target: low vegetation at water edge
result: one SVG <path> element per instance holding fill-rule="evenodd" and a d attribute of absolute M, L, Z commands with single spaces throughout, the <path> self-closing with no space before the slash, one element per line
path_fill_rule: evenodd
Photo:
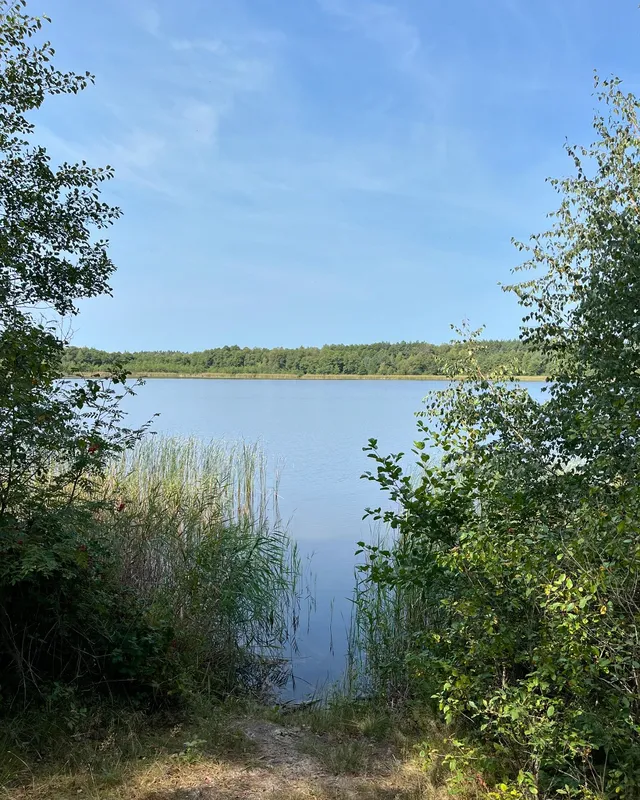
<path fill-rule="evenodd" d="M 64 493 L 60 500 L 67 508 L 40 509 L 39 518 L 22 521 L 13 507 L 12 532 L 3 549 L 3 639 L 5 656 L 0 661 L 1 700 L 4 712 L 42 698 L 50 705 L 80 695 L 120 696 L 162 704 L 179 702 L 192 694 L 223 697 L 240 690 L 267 691 L 270 681 L 282 678 L 281 652 L 295 635 L 298 566 L 294 547 L 279 526 L 272 500 L 275 490 L 267 485 L 265 458 L 256 447 L 153 437 L 137 445 L 107 466 L 103 475 L 78 492 L 71 511 Z M 37 488 L 44 493 L 57 478 L 58 466 L 54 463 Z"/>

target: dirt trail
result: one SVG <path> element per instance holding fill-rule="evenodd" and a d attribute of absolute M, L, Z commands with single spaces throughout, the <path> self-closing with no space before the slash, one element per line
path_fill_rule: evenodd
<path fill-rule="evenodd" d="M 419 771 L 401 763 L 387 750 L 377 750 L 371 745 L 371 758 L 366 767 L 355 774 L 336 774 L 326 767 L 322 759 L 313 755 L 315 748 L 321 753 L 331 752 L 332 740 L 326 736 L 314 734 L 297 727 L 282 726 L 266 721 L 243 721 L 239 726 L 248 739 L 255 744 L 255 752 L 246 762 L 221 764 L 208 775 L 198 774 L 199 785 L 147 793 L 144 800 L 254 800 L 259 797 L 265 800 L 395 800 L 435 800 L 444 796 L 434 789 Z"/>

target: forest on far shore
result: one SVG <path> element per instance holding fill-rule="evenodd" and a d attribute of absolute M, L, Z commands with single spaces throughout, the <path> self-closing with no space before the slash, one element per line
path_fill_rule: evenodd
<path fill-rule="evenodd" d="M 69 346 L 64 350 L 62 369 L 66 375 L 107 371 L 116 363 L 122 364 L 130 373 L 228 374 L 353 375 L 440 375 L 445 373 L 445 365 L 459 358 L 460 344 L 431 344 L 423 342 L 408 342 L 392 343 L 383 342 L 357 345 L 326 345 L 322 347 L 276 348 L 242 348 L 238 346 L 227 346 L 190 353 L 174 351 L 109 352 L 92 348 Z M 476 355 L 481 370 L 488 372 L 503 367 L 520 376 L 546 375 L 550 360 L 541 352 L 533 350 L 518 340 L 483 340 Z"/>

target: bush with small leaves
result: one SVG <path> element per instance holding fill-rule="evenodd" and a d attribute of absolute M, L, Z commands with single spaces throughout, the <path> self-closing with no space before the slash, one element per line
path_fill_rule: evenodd
<path fill-rule="evenodd" d="M 479 366 L 477 335 L 464 339 L 465 363 L 451 363 L 450 374 L 471 376 L 431 395 L 418 421 L 420 436 L 413 451 L 420 470 L 417 480 L 402 472 L 402 455 L 381 456 L 373 439 L 366 449 L 377 468 L 365 477 L 377 482 L 394 502 L 394 511 L 368 510 L 370 515 L 389 524 L 396 536 L 392 548 L 362 547 L 368 556 L 358 602 L 362 619 L 376 619 L 370 610 L 385 592 L 402 633 L 403 653 L 373 654 L 373 685 L 382 688 L 404 681 L 404 694 L 432 702 L 446 720 L 462 731 L 456 769 L 471 752 L 495 798 L 638 798 L 640 786 L 640 490 L 640 103 L 614 80 L 596 81 L 599 99 L 610 116 L 596 115 L 597 142 L 589 148 L 567 147 L 576 174 L 554 184 L 563 196 L 551 230 L 520 247 L 532 256 L 523 268 L 542 268 L 542 273 L 513 287 L 526 311 L 521 338 L 554 363 L 544 401 L 538 403 L 504 373 L 485 373 Z M 380 665 L 397 676 L 395 682 L 379 672 Z"/>

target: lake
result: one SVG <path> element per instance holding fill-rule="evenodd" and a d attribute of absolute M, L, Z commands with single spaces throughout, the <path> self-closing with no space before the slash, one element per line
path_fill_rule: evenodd
<path fill-rule="evenodd" d="M 339 678 L 344 667 L 353 588 L 356 542 L 374 537 L 370 523 L 361 519 L 365 508 L 382 504 L 385 498 L 374 483 L 359 478 L 371 463 L 362 450 L 369 438 L 378 438 L 382 453 L 409 451 L 416 436 L 415 416 L 428 392 L 445 387 L 446 383 L 431 381 L 349 380 L 262 380 L 150 379 L 128 404 L 131 423 L 137 425 L 159 412 L 152 429 L 167 435 L 192 435 L 206 439 L 242 440 L 260 443 L 272 465 L 280 467 L 279 508 L 305 560 L 310 558 L 316 607 L 298 635 L 299 651 L 292 664 L 296 681 L 292 694 L 299 698 Z M 537 397 L 543 383 L 523 384 Z"/>

